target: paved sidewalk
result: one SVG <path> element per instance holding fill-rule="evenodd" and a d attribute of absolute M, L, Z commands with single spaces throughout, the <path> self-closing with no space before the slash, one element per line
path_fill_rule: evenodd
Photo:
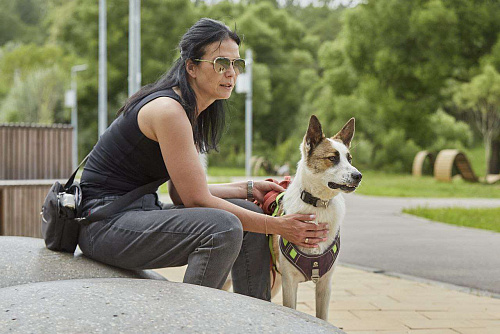
<path fill-rule="evenodd" d="M 419 277 L 481 290 L 486 290 L 492 293 L 500 294 L 500 233 L 485 230 L 462 227 L 436 222 L 402 213 L 403 208 L 420 206 L 437 207 L 500 207 L 500 199 L 465 199 L 397 198 L 377 197 L 352 194 L 345 196 L 347 209 L 346 218 L 342 227 L 342 250 L 339 257 L 341 262 Z"/>
<path fill-rule="evenodd" d="M 335 273 L 332 297 L 330 304 L 329 322 L 350 334 L 372 333 L 381 334 L 397 333 L 442 334 L 500 334 L 500 299 L 474 295 L 454 290 L 434 284 L 423 283 L 374 273 L 339 265 Z M 298 310 L 315 316 L 314 286 L 312 282 L 299 284 L 298 301 Z M 181 281 L 186 267 L 180 267 L 155 270 L 173 281 Z M 281 304 L 281 293 L 272 300 L 277 304 Z"/>

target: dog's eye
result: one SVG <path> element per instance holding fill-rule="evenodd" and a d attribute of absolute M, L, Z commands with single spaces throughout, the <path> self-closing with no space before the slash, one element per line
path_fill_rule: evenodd
<path fill-rule="evenodd" d="M 327 158 L 329 159 L 329 160 L 335 163 L 338 163 L 340 158 L 338 157 L 340 156 L 332 156 Z"/>
<path fill-rule="evenodd" d="M 347 157 L 348 162 L 351 163 L 352 162 L 352 158 L 349 154 Z"/>

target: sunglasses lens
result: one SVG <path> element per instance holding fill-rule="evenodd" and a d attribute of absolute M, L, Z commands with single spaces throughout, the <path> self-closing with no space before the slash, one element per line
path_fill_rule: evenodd
<path fill-rule="evenodd" d="M 231 63 L 229 59 L 224 57 L 219 57 L 215 59 L 214 68 L 217 73 L 223 73 L 230 68 L 230 63 Z"/>
<path fill-rule="evenodd" d="M 235 72 L 240 73 L 244 73 L 245 69 L 245 60 L 243 59 L 237 59 L 235 60 L 234 61 L 234 66 Z"/>

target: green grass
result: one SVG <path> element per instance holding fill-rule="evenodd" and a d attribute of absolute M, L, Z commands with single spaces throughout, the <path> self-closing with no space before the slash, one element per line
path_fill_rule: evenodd
<path fill-rule="evenodd" d="M 486 163 L 485 152 L 484 147 L 480 146 L 475 148 L 469 149 L 467 149 L 463 151 L 467 157 L 471 165 L 474 172 L 477 176 L 485 176 L 486 170 Z"/>
<path fill-rule="evenodd" d="M 497 232 L 500 232 L 500 208 L 477 208 L 473 209 L 457 208 L 446 208 L 432 209 L 424 207 L 419 207 L 411 209 L 404 209 L 403 212 L 422 217 L 435 221 L 456 225 L 489 230 Z"/>
<path fill-rule="evenodd" d="M 487 185 L 479 183 L 469 183 L 459 179 L 455 179 L 452 183 L 440 182 L 429 176 L 424 176 L 419 178 L 404 174 L 387 174 L 382 172 L 368 171 L 362 171 L 363 177 L 361 184 L 356 193 L 360 194 L 376 196 L 405 197 L 419 197 L 462 198 L 470 198 L 474 197 L 483 198 L 500 198 L 500 184 L 492 185 Z"/>
<path fill-rule="evenodd" d="M 359 188 L 356 193 L 375 196 L 404 197 L 428 197 L 451 198 L 500 198 L 500 183 L 493 185 L 487 185 L 479 183 L 469 183 L 459 179 L 455 179 L 450 183 L 436 181 L 432 176 L 425 176 L 418 178 L 412 176 L 408 174 L 390 174 L 382 172 L 372 171 L 362 171 L 363 175 L 363 180 Z M 245 168 L 229 167 L 217 167 L 209 166 L 208 173 L 211 183 L 224 183 L 231 182 L 231 176 L 245 176 Z M 483 152 L 479 150 L 474 150 L 471 155 L 477 161 L 481 157 Z M 166 184 L 159 189 L 163 193 L 167 193 L 166 188 Z"/>
<path fill-rule="evenodd" d="M 245 168 L 233 167 L 221 167 L 209 166 L 208 169 L 207 174 L 211 177 L 222 177 L 241 176 L 245 176 Z"/>
<path fill-rule="evenodd" d="M 245 176 L 245 169 L 236 167 L 208 167 L 208 174 L 210 181 L 209 183 L 231 183 L 231 176 Z M 162 194 L 168 194 L 168 190 L 167 183 L 163 183 L 159 188 L 159 192 Z"/>

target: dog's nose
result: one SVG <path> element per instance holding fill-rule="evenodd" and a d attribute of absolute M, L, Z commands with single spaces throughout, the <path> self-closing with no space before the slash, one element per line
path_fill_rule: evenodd
<path fill-rule="evenodd" d="M 353 173 L 351 175 L 352 179 L 358 182 L 361 181 L 362 177 L 362 174 L 358 172 Z"/>

